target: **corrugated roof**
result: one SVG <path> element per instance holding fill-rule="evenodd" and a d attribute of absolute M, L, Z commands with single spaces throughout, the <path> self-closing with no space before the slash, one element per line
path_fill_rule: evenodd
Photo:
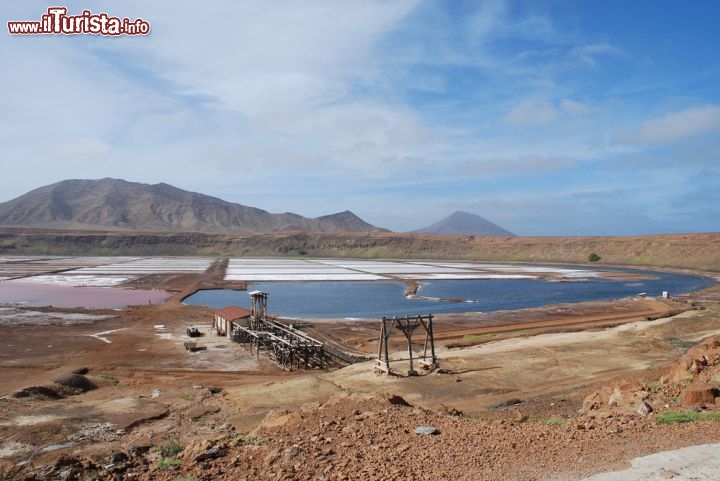
<path fill-rule="evenodd" d="M 232 321 L 238 319 L 239 319 L 251 316 L 251 311 L 237 306 L 228 306 L 221 309 L 215 310 L 214 313 L 219 316 L 228 321 Z"/>

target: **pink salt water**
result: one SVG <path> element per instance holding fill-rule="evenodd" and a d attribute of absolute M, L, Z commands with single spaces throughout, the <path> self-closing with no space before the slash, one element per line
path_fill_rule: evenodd
<path fill-rule="evenodd" d="M 18 304 L 36 307 L 45 306 L 63 307 L 67 308 L 80 307 L 89 309 L 98 308 L 120 308 L 134 305 L 163 303 L 171 294 L 165 291 L 138 290 L 104 287 L 77 287 L 25 282 L 1 281 L 0 286 L 0 304 Z"/>

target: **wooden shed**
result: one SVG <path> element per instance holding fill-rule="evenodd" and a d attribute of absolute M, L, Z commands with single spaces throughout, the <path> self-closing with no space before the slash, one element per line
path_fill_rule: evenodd
<path fill-rule="evenodd" d="M 241 307 L 235 306 L 229 306 L 213 311 L 213 327 L 215 328 L 218 335 L 230 337 L 231 332 L 231 323 L 238 320 L 248 318 L 251 316 L 251 311 Z"/>

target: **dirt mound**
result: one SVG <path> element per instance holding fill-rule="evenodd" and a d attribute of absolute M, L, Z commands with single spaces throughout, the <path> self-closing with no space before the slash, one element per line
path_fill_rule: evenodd
<path fill-rule="evenodd" d="M 50 387 L 44 386 L 30 386 L 32 387 L 27 387 L 13 393 L 11 397 L 18 398 L 25 398 L 48 399 L 54 400 L 61 399 L 63 396 L 56 390 Z"/>
<path fill-rule="evenodd" d="M 69 389 L 79 394 L 93 390 L 98 387 L 93 383 L 84 375 L 75 373 L 70 373 L 57 378 L 54 382 L 61 386 Z"/>
<path fill-rule="evenodd" d="M 58 378 L 54 381 L 55 385 L 47 386 L 31 386 L 23 388 L 13 393 L 11 397 L 18 398 L 30 398 L 44 400 L 55 400 L 62 399 L 70 395 L 82 394 L 91 390 L 96 389 L 96 385 L 83 375 L 74 373 L 69 373 Z"/>

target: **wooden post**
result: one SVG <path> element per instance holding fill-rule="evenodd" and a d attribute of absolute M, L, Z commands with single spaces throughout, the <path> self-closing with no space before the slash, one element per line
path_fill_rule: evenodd
<path fill-rule="evenodd" d="M 403 331 L 406 337 L 407 341 L 409 357 L 409 366 L 408 375 L 412 375 L 416 373 L 414 369 L 413 362 L 413 357 L 411 337 L 412 337 L 412 330 L 410 330 L 411 327 L 409 319 L 407 319 L 406 322 L 405 330 Z"/>
<path fill-rule="evenodd" d="M 384 352 L 386 368 L 389 375 L 390 373 L 390 365 L 389 360 L 388 343 L 389 331 L 385 322 L 385 318 L 383 318 L 383 326 Z"/>
<path fill-rule="evenodd" d="M 385 317 L 383 317 L 381 321 L 381 329 L 380 336 L 379 340 L 380 340 L 378 348 L 378 360 L 382 360 L 383 358 L 383 347 L 385 343 Z"/>
<path fill-rule="evenodd" d="M 437 360 L 435 351 L 434 340 L 433 328 L 432 321 L 433 316 L 429 314 L 428 319 L 428 326 L 426 330 L 429 334 L 430 340 L 432 360 L 433 365 L 437 364 Z"/>

